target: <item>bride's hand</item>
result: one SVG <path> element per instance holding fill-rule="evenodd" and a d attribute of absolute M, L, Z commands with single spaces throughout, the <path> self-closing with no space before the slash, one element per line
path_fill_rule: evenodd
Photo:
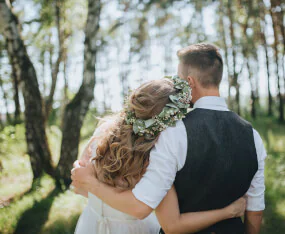
<path fill-rule="evenodd" d="M 243 197 L 240 198 L 232 203 L 226 207 L 224 208 L 228 213 L 231 218 L 240 217 L 244 215 L 246 207 L 246 199 Z"/>
<path fill-rule="evenodd" d="M 76 160 L 73 164 L 73 168 L 75 168 L 86 167 L 86 163 L 82 160 Z"/>
<path fill-rule="evenodd" d="M 94 165 L 91 162 L 87 164 L 86 167 L 77 167 L 72 169 L 71 173 L 72 185 L 78 189 L 82 189 L 88 191 L 90 184 L 96 180 L 96 177 Z"/>

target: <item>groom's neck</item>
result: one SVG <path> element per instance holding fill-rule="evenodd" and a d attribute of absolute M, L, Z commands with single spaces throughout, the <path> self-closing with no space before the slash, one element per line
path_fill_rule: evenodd
<path fill-rule="evenodd" d="M 208 88 L 206 89 L 207 88 L 203 89 L 197 90 L 195 97 L 195 100 L 193 100 L 194 102 L 192 103 L 194 103 L 199 99 L 203 97 L 210 96 L 215 96 L 220 97 L 220 94 L 219 89 L 215 88 Z"/>

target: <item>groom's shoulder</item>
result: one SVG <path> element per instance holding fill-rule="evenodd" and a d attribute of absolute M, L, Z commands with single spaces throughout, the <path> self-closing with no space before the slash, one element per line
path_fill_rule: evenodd
<path fill-rule="evenodd" d="M 195 109 L 192 109 L 188 112 L 183 120 L 190 118 L 191 118 L 201 115 L 204 109 L 197 108 L 193 108 Z"/>
<path fill-rule="evenodd" d="M 239 121 L 241 124 L 249 126 L 252 128 L 252 126 L 251 122 L 245 119 L 238 114 L 232 111 L 229 111 L 234 114 L 238 122 Z"/>

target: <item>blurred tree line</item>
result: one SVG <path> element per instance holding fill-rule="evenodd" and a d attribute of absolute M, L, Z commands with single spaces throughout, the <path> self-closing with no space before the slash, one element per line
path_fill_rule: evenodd
<path fill-rule="evenodd" d="M 110 88 L 116 76 L 111 71 L 116 60 L 122 98 L 126 95 L 134 82 L 131 74 L 135 66 L 140 74 L 149 72 L 153 68 L 152 58 L 159 55 L 152 53 L 152 42 L 158 44 L 163 50 L 159 63 L 165 74 L 174 73 L 175 54 L 177 49 L 190 44 L 206 41 L 214 43 L 220 47 L 224 59 L 229 107 L 242 115 L 241 84 L 246 77 L 250 86 L 249 103 L 251 117 L 256 118 L 260 109 L 260 79 L 259 72 L 261 68 L 265 71 L 266 85 L 261 89 L 266 89 L 266 111 L 268 116 L 276 116 L 280 122 L 284 123 L 285 81 L 285 22 L 284 15 L 285 3 L 281 0 L 178 0 L 87 0 L 83 1 L 73 0 L 27 0 L 23 1 L 32 9 L 24 9 L 19 0 L 0 0 L 0 90 L 4 105 L 1 109 L 5 111 L 6 124 L 2 113 L 0 117 L 1 125 L 25 122 L 27 147 L 35 180 L 45 172 L 54 177 L 60 187 L 70 185 L 70 170 L 77 157 L 82 124 L 94 97 L 94 90 L 97 84 L 103 89 L 103 110 L 109 110 L 113 95 Z M 59 163 L 54 165 L 46 134 L 46 128 L 56 112 L 62 131 L 62 139 Z M 70 74 L 73 75 L 72 60 L 75 56 L 82 57 L 82 80 L 77 92 L 72 92 Z M 83 55 L 77 55 L 73 46 L 81 42 Z M 211 25 L 215 32 L 212 37 L 208 32 L 209 28 L 204 25 Z M 205 17 L 209 8 L 213 11 L 213 17 Z M 14 113 L 9 112 L 11 104 L 13 107 Z M 144 82 L 140 75 L 138 83 Z M 32 16 L 27 19 L 27 11 Z M 58 88 L 59 81 L 64 85 Z M 96 100 L 94 106 L 99 107 Z M 82 37 L 84 41 L 77 41 Z"/>

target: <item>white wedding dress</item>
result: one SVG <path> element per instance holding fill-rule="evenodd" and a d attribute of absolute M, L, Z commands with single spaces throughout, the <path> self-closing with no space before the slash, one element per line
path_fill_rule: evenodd
<path fill-rule="evenodd" d="M 154 213 L 151 213 L 148 217 L 143 220 L 137 219 L 129 215 L 119 211 L 113 208 L 102 202 L 101 200 L 91 193 L 88 193 L 88 203 L 84 210 L 79 219 L 75 230 L 75 234 L 159 234 L 160 226 L 156 217 Z M 98 127 L 93 136 L 99 136 L 101 131 L 105 131 L 108 127 L 108 122 Z M 91 158 L 96 156 L 97 141 L 92 141 L 94 142 L 90 142 L 91 152 Z"/>
<path fill-rule="evenodd" d="M 114 209 L 103 202 L 93 194 L 89 193 L 88 196 L 88 203 L 80 217 L 75 230 L 75 234 L 159 234 L 160 227 L 156 217 L 154 213 L 151 213 L 147 218 L 143 220 L 139 220 L 133 217 Z"/>

